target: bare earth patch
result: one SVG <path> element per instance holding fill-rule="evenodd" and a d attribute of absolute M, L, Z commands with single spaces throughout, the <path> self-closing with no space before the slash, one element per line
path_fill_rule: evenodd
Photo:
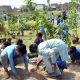
<path fill-rule="evenodd" d="M 33 67 L 33 65 L 29 65 L 29 67 L 30 75 L 27 75 L 25 69 L 24 71 L 24 67 L 22 66 L 17 66 L 17 71 L 20 76 L 21 76 L 22 80 L 57 80 L 53 78 L 51 78 L 46 76 L 44 71 L 39 71 L 41 70 L 37 71 L 31 71 L 31 70 Z M 68 69 L 64 70 L 63 75 L 61 79 L 57 79 L 60 80 L 80 80 L 80 65 L 73 64 L 75 65 L 69 64 Z M 4 71 L 2 67 L 0 65 L 0 80 L 6 80 L 6 79 L 5 79 Z M 7 79 L 7 80 L 14 80 L 16 79 L 12 76 L 12 73 L 11 76 L 9 79 Z M 11 71 L 9 72 L 11 73 Z"/>

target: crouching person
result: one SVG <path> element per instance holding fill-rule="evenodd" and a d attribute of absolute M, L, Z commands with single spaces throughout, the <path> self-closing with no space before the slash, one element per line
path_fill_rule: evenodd
<path fill-rule="evenodd" d="M 66 42 L 61 41 L 63 40 L 55 39 L 50 39 L 52 40 L 48 40 L 41 43 L 38 47 L 39 56 L 40 55 L 41 55 L 43 59 L 45 65 L 47 69 L 48 74 L 50 74 L 50 75 L 58 77 L 61 76 L 61 72 L 57 64 L 57 59 L 60 57 L 62 61 L 67 61 L 69 57 L 68 54 L 68 49 L 65 43 Z"/>
<path fill-rule="evenodd" d="M 28 52 L 26 51 L 26 46 L 24 44 L 19 44 L 19 45 L 12 45 L 7 47 L 2 51 L 2 53 L 1 53 L 1 62 L 3 66 L 4 67 L 5 73 L 9 76 L 9 71 L 8 71 L 8 68 L 10 64 L 11 70 L 14 76 L 17 80 L 21 80 L 20 76 L 18 76 L 17 72 L 16 72 L 15 66 L 17 63 L 21 63 L 20 59 L 22 59 L 24 61 L 24 64 L 25 64 L 25 70 L 28 71 L 28 61 L 26 57 L 26 53 Z M 19 59 L 19 58 L 21 58 Z"/>
<path fill-rule="evenodd" d="M 71 46 L 69 52 L 68 52 L 71 58 L 72 63 L 78 62 L 80 65 L 80 48 L 76 48 L 75 46 Z"/>

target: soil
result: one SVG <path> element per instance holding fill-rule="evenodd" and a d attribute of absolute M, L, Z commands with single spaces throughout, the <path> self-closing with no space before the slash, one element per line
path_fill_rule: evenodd
<path fill-rule="evenodd" d="M 34 66 L 30 64 L 29 63 L 29 67 L 30 75 L 27 75 L 26 71 L 24 70 L 24 66 L 19 65 L 15 68 L 17 68 L 17 73 L 18 71 L 19 77 L 20 75 L 22 79 L 20 80 L 80 80 L 80 65 L 78 64 L 79 65 L 75 64 L 68 64 L 68 69 L 65 69 L 63 73 L 62 78 L 58 79 L 56 79 L 53 77 L 50 78 L 50 77 L 46 75 L 45 71 L 40 70 L 36 71 L 31 70 Z M 0 67 L 0 80 L 16 80 L 12 75 L 12 73 L 9 79 L 5 79 L 6 74 L 5 76 L 4 71 L 1 65 Z M 11 74 L 11 71 L 10 72 Z"/>

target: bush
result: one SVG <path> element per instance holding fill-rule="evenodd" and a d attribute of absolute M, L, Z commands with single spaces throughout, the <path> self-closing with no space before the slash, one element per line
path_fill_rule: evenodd
<path fill-rule="evenodd" d="M 27 21 L 25 24 L 25 29 L 29 30 L 30 29 L 36 29 L 36 22 L 32 20 L 31 21 Z"/>

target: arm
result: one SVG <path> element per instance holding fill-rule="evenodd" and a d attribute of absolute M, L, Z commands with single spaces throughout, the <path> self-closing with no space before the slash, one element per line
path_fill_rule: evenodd
<path fill-rule="evenodd" d="M 28 69 L 28 61 L 26 53 L 25 55 L 24 53 L 23 58 L 25 66 L 25 69 Z"/>
<path fill-rule="evenodd" d="M 39 60 L 37 63 L 37 69 L 38 69 L 40 64 L 42 63 L 42 60 Z"/>
<path fill-rule="evenodd" d="M 13 58 L 13 54 L 12 56 L 13 51 L 9 51 L 8 57 L 11 69 L 11 71 L 12 71 L 14 76 L 17 77 L 17 73 L 15 69 Z"/>

